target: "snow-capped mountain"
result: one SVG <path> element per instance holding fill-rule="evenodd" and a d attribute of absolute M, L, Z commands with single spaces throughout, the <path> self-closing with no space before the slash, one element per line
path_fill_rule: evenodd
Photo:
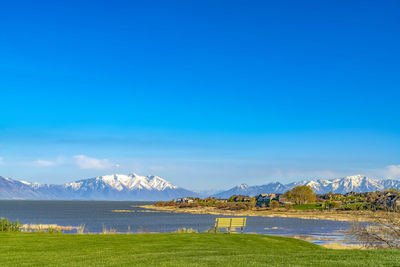
<path fill-rule="evenodd" d="M 330 180 L 303 181 L 301 182 L 289 184 L 288 187 L 291 188 L 297 185 L 308 185 L 312 187 L 316 193 L 320 193 L 320 194 L 332 192 L 337 193 L 346 193 L 351 191 L 356 192 L 372 192 L 378 190 L 382 190 L 392 188 L 384 185 L 392 185 L 396 186 L 396 180 L 387 179 L 385 180 L 376 180 L 360 175 L 355 175 L 342 178 L 338 178 Z M 400 185 L 398 182 L 397 186 Z"/>
<path fill-rule="evenodd" d="M 94 200 L 169 200 L 187 196 L 197 197 L 197 193 L 184 189 L 172 184 L 164 179 L 157 176 L 142 176 L 135 174 L 123 175 L 125 174 L 113 174 L 87 179 L 79 180 L 61 185 L 32 183 L 24 181 L 19 181 L 8 178 L 0 177 L 0 199 L 71 199 Z M 328 180 L 321 179 L 317 180 L 296 182 L 288 184 L 284 184 L 276 182 L 258 186 L 249 186 L 245 184 L 240 185 L 213 195 L 220 198 L 228 198 L 233 195 L 246 195 L 253 196 L 262 193 L 283 193 L 298 185 L 310 185 L 316 193 L 320 194 L 332 192 L 337 193 L 346 193 L 351 191 L 358 192 L 370 192 L 392 188 L 400 189 L 400 181 L 391 179 L 382 179 L 378 180 L 369 178 L 361 175 L 356 175 Z"/>
<path fill-rule="evenodd" d="M 64 184 L 64 189 L 76 198 L 93 199 L 142 200 L 169 200 L 175 198 L 187 196 L 197 196 L 197 194 L 186 189 L 180 188 L 157 176 L 142 176 L 135 174 L 126 175 L 122 174 L 116 174 L 112 175 L 107 175 L 83 180 L 79 180 L 75 182 Z"/>
<path fill-rule="evenodd" d="M 41 197 L 40 193 L 35 190 L 35 189 L 25 182 L 22 182 L 14 180 L 10 178 L 0 177 L 0 198 L 5 199 L 14 199 L 29 198 L 34 199 L 39 198 Z"/>
<path fill-rule="evenodd" d="M 99 176 L 95 178 L 87 179 L 65 184 L 64 187 L 73 191 L 92 189 L 99 188 L 103 189 L 108 187 L 118 191 L 122 191 L 126 190 L 130 191 L 135 190 L 155 190 L 160 191 L 168 189 L 177 189 L 178 187 L 161 178 L 157 176 L 142 176 L 135 174 L 126 175 L 122 174 L 115 174 L 111 175 Z"/>
<path fill-rule="evenodd" d="M 338 178 L 329 180 L 319 179 L 321 180 L 304 181 L 296 182 L 285 185 L 278 182 L 275 182 L 259 186 L 248 186 L 244 184 L 240 185 L 214 195 L 215 197 L 226 198 L 235 194 L 238 195 L 246 195 L 253 196 L 262 193 L 283 193 L 298 185 L 310 185 L 317 194 L 322 194 L 331 192 L 336 193 L 358 192 L 373 192 L 377 190 L 383 190 L 391 188 L 400 189 L 400 180 L 387 179 L 375 180 L 362 175 L 355 175 L 342 178 Z"/>
<path fill-rule="evenodd" d="M 36 199 L 82 199 L 105 200 L 168 200 L 179 197 L 198 196 L 193 192 L 174 185 L 162 178 L 157 176 L 142 176 L 135 174 L 126 175 L 122 174 L 113 174 L 88 179 L 80 180 L 62 185 L 49 185 L 45 184 L 31 183 L 24 181 L 18 181 L 7 178 L 0 177 L 0 198 L 7 199 L 13 198 Z"/>

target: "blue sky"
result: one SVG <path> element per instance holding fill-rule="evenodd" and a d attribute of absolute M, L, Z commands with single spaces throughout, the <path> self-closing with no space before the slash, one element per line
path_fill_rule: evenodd
<path fill-rule="evenodd" d="M 190 1 L 9 1 L 3 4 L 0 19 L 0 175 L 45 183 L 58 183 L 110 173 L 136 173 L 160 175 L 178 185 L 191 189 L 226 188 L 240 183 L 263 184 L 272 181 L 289 182 L 302 179 L 329 178 L 360 173 L 376 177 L 400 178 L 400 62 L 399 1 Z"/>

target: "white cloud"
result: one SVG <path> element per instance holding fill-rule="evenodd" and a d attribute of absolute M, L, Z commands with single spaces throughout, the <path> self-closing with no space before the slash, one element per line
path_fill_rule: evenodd
<path fill-rule="evenodd" d="M 386 169 L 387 176 L 391 178 L 400 178 L 400 165 L 389 165 L 391 166 L 387 166 Z"/>
<path fill-rule="evenodd" d="M 374 178 L 385 178 L 396 179 L 400 179 L 400 165 L 391 165 L 384 167 L 375 169 L 371 169 L 364 172 L 365 173 L 371 177 Z"/>
<path fill-rule="evenodd" d="M 112 163 L 107 159 L 101 159 L 91 158 L 87 156 L 83 155 L 76 155 L 75 157 L 74 155 L 75 162 L 78 167 L 82 169 L 106 169 L 114 167 L 118 168 L 121 165 Z"/>
<path fill-rule="evenodd" d="M 45 160 L 41 160 L 39 159 L 35 161 L 34 160 L 34 165 L 36 166 L 47 167 L 55 165 L 55 162 Z"/>

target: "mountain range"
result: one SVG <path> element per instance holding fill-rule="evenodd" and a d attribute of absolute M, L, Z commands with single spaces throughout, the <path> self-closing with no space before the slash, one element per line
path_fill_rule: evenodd
<path fill-rule="evenodd" d="M 257 186 L 249 186 L 246 184 L 242 184 L 225 191 L 213 195 L 214 197 L 223 198 L 227 198 L 233 195 L 246 195 L 253 196 L 262 193 L 283 193 L 299 185 L 310 185 L 317 194 L 323 194 L 331 192 L 344 194 L 352 191 L 355 192 L 373 192 L 379 190 L 383 190 L 391 188 L 400 189 L 400 181 L 392 179 L 372 179 L 362 175 L 353 175 L 355 176 L 350 176 L 328 180 L 323 179 L 308 181 L 303 181 L 284 184 L 277 182 L 273 182 L 268 184 Z"/>
<path fill-rule="evenodd" d="M 127 200 L 140 201 L 170 200 L 182 197 L 199 197 L 198 193 L 174 185 L 162 178 L 157 176 L 142 176 L 135 174 L 123 175 L 125 174 L 112 174 L 66 183 L 61 185 L 32 183 L 24 181 L 20 181 L 9 178 L 0 177 L 0 199 L 44 199 L 51 200 L 55 199 L 76 200 Z M 228 198 L 233 195 L 245 195 L 254 196 L 261 193 L 283 193 L 298 185 L 310 185 L 317 194 L 329 193 L 330 192 L 343 194 L 351 191 L 356 192 L 370 192 L 392 188 L 400 189 L 400 181 L 392 179 L 373 179 L 360 175 L 357 175 L 327 180 L 322 179 L 309 181 L 303 181 L 284 184 L 278 182 L 274 182 L 263 185 L 253 186 L 242 184 L 225 191 L 220 192 L 212 195 L 213 197 L 224 198 Z M 205 197 L 210 195 L 201 195 Z"/>
<path fill-rule="evenodd" d="M 8 178 L 0 177 L 0 199 L 62 199 L 69 200 L 74 199 L 93 200 L 168 200 L 176 198 L 189 196 L 196 197 L 197 193 L 184 189 L 172 184 L 165 180 L 157 176 L 142 176 L 135 174 L 123 175 L 125 174 L 114 174 L 112 175 L 99 176 L 94 178 L 80 180 L 73 182 L 60 185 L 32 183 L 24 181 L 19 181 Z"/>

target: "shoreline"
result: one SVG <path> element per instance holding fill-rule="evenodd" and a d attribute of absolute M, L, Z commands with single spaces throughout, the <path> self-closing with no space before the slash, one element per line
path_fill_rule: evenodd
<path fill-rule="evenodd" d="M 307 211 L 285 210 L 240 210 L 236 211 L 228 210 L 221 210 L 214 207 L 206 207 L 184 208 L 174 207 L 172 206 L 160 207 L 153 205 L 140 205 L 135 207 L 139 207 L 148 210 L 155 210 L 161 212 L 179 213 L 202 214 L 207 214 L 229 216 L 248 216 L 271 217 L 296 218 L 303 219 L 325 220 L 338 221 L 343 221 L 347 222 L 358 221 L 367 222 L 371 220 L 372 212 L 334 211 Z"/>

